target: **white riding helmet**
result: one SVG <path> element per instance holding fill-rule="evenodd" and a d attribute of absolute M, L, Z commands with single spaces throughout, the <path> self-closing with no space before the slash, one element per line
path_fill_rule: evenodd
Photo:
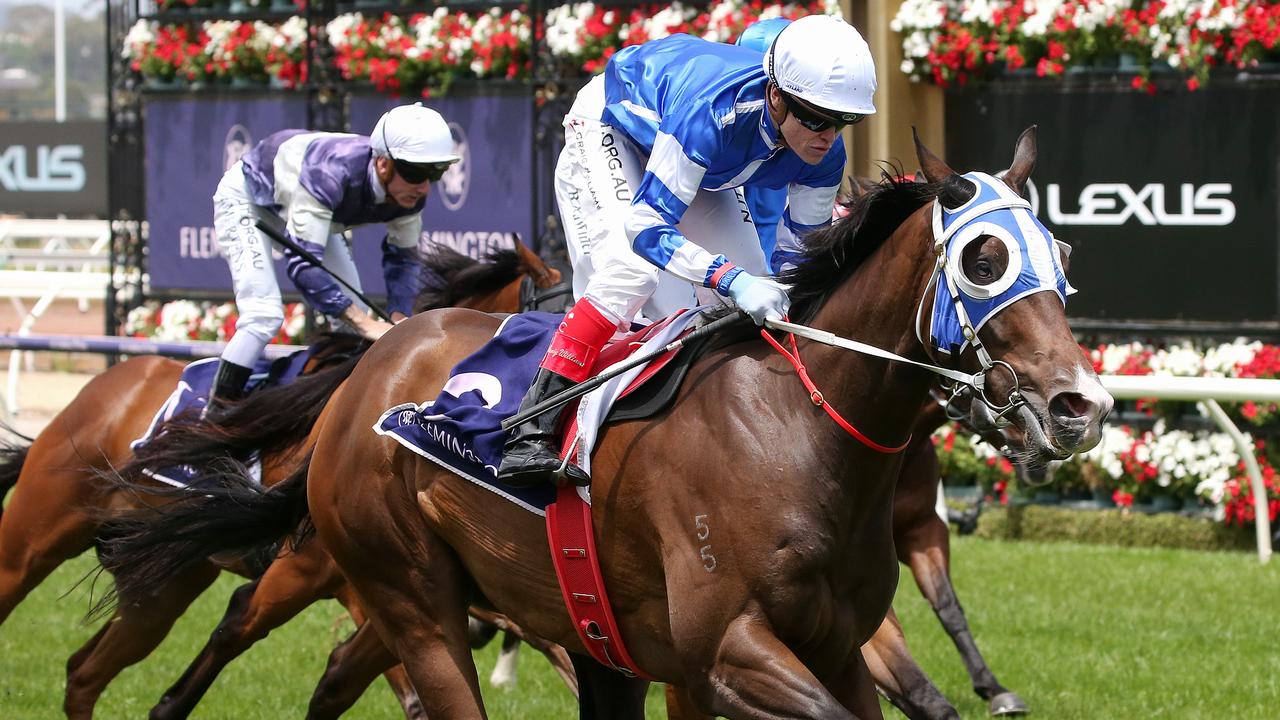
<path fill-rule="evenodd" d="M 370 137 L 371 145 L 375 155 L 390 156 L 399 161 L 416 164 L 449 163 L 460 161 L 460 157 L 455 152 L 452 134 L 444 118 L 436 111 L 417 103 L 395 107 L 383 114 L 376 124 Z"/>
<path fill-rule="evenodd" d="M 849 122 L 857 121 L 855 117 L 876 113 L 873 98 L 877 85 L 873 59 L 868 45 L 855 28 L 840 18 L 824 15 L 810 15 L 799 19 L 782 29 L 764 58 L 763 65 L 768 78 L 785 92 Z"/>

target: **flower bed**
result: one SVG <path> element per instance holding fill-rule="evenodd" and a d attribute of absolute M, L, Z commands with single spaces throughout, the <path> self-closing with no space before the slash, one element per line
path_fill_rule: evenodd
<path fill-rule="evenodd" d="M 1253 492 L 1242 461 L 1230 436 L 1210 430 L 1178 428 L 1174 409 L 1185 409 L 1185 403 L 1166 403 L 1151 400 L 1135 402 L 1132 413 L 1150 418 L 1145 424 L 1105 425 L 1102 442 L 1092 450 L 1057 467 L 1050 487 L 1061 495 L 1099 498 L 1122 507 L 1152 504 L 1169 508 L 1202 506 L 1223 522 L 1236 525 L 1252 524 L 1254 516 Z M 1160 348 L 1140 344 L 1102 345 L 1086 351 L 1099 374 L 1280 378 L 1280 347 L 1240 340 L 1200 349 L 1188 342 Z M 976 437 L 949 424 L 933 435 L 944 477 L 951 483 L 979 485 L 987 496 L 1005 505 L 1013 492 L 1031 492 L 1017 486 L 1012 465 Z M 1274 522 L 1280 514 L 1280 485 L 1275 468 L 1280 462 L 1280 441 L 1272 438 L 1280 410 L 1275 404 L 1244 403 L 1224 406 L 1237 422 L 1256 431 L 1253 441 L 1267 490 L 1270 519 Z"/>
<path fill-rule="evenodd" d="M 533 20 L 525 11 L 493 9 L 476 13 L 454 12 L 439 7 L 432 12 L 409 15 L 345 13 L 328 22 L 324 33 L 335 52 L 335 67 L 345 80 L 372 83 L 378 90 L 395 94 L 430 94 L 445 92 L 454 81 L 465 79 L 527 79 L 532 65 Z M 294 17 L 279 26 L 261 22 L 207 21 L 195 26 L 161 24 L 140 19 L 127 35 L 122 52 L 133 70 L 149 82 L 265 81 L 269 77 L 289 87 L 305 81 L 304 47 L 307 27 L 301 17 Z M 759 20 L 782 16 L 793 18 L 815 13 L 839 13 L 835 0 L 783 3 L 760 0 L 721 0 L 701 9 L 679 3 L 614 9 L 588 2 L 557 6 L 549 11 L 541 27 L 552 62 L 587 74 L 598 72 L 617 49 L 682 32 L 721 42 L 732 42 L 747 26 Z"/>
<path fill-rule="evenodd" d="M 1194 91 L 1207 80 L 1212 67 L 1256 68 L 1260 63 L 1280 60 L 1280 2 L 1265 0 L 961 0 L 906 0 L 889 26 L 903 37 L 904 61 L 900 69 L 915 79 L 929 80 L 945 87 L 993 77 L 1007 71 L 1026 71 L 1040 77 L 1058 77 L 1072 69 L 1099 66 L 1132 70 L 1134 88 L 1156 91 L 1150 76 L 1154 68 L 1167 68 L 1184 74 L 1186 86 Z"/>
<path fill-rule="evenodd" d="M 195 302 L 187 300 L 177 300 L 165 303 L 152 301 L 130 311 L 125 322 L 124 331 L 127 336 L 164 341 L 227 341 L 234 333 L 238 316 L 234 303 Z M 291 303 L 285 305 L 285 319 L 279 332 L 271 342 L 281 344 L 300 344 L 304 342 L 305 324 L 305 306 L 301 303 Z"/>
<path fill-rule="evenodd" d="M 306 80 L 305 46 L 306 40 L 306 22 L 300 17 L 293 17 L 278 25 L 257 21 L 216 20 L 204 22 L 197 26 L 160 24 L 154 21 L 139 20 L 130 30 L 125 40 L 122 54 L 132 69 L 146 81 L 164 83 L 235 82 L 265 83 L 270 79 L 285 87 L 294 87 Z"/>

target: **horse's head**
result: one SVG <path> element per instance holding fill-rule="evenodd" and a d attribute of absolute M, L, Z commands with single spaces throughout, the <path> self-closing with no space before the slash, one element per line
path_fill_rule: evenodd
<path fill-rule="evenodd" d="M 942 188 L 932 207 L 936 265 L 917 315 L 917 333 L 927 327 L 930 351 L 951 358 L 950 364 L 979 372 L 978 401 L 971 403 L 970 422 L 977 428 L 1000 428 L 1015 458 L 1031 466 L 1090 449 L 1100 440 L 1101 424 L 1114 404 L 1067 326 L 1065 300 L 1071 291 L 1065 277 L 1063 249 L 1032 213 L 1021 193 L 1036 160 L 1035 127 L 1024 132 L 1017 142 L 1013 163 L 1000 180 L 981 173 L 957 174 L 916 139 L 917 152 L 924 176 Z"/>
<path fill-rule="evenodd" d="M 561 282 L 561 274 L 559 270 L 549 266 L 539 255 L 515 238 L 515 248 L 521 271 L 532 279 L 535 286 L 539 289 L 549 289 Z"/>

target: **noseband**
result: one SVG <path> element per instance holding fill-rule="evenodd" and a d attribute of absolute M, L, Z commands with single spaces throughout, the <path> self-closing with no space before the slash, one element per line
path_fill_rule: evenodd
<path fill-rule="evenodd" d="M 972 384 L 976 397 L 990 409 L 997 429 L 1011 425 L 1011 416 L 1027 405 L 1016 371 L 1007 362 L 993 359 L 979 337 L 978 330 L 990 319 L 1020 299 L 1037 292 L 1056 291 L 1064 303 L 1068 290 L 1053 236 L 1035 217 L 1028 203 L 1002 181 L 986 174 L 973 172 L 962 177 L 974 187 L 974 197 L 955 209 L 945 208 L 941 198 L 935 199 L 932 218 L 935 265 L 916 312 L 916 337 L 924 346 L 952 356 L 972 345 L 981 367 Z M 1002 276 L 987 286 L 978 286 L 965 277 L 959 261 L 966 245 L 989 235 L 1002 241 L 1010 253 L 1009 262 Z M 1005 398 L 992 398 L 988 379 L 997 368 L 1009 374 L 1010 388 Z M 930 341 L 926 343 L 922 331 L 922 320 L 931 289 L 934 293 Z M 950 406 L 963 391 L 953 383 L 948 402 L 948 417 L 953 415 Z"/>
<path fill-rule="evenodd" d="M 962 177 L 975 184 L 977 191 L 972 199 L 953 211 L 944 209 L 940 198 L 935 199 L 933 213 L 933 248 L 935 265 L 916 312 L 915 330 L 918 341 L 928 350 L 956 356 L 966 346 L 972 346 L 982 368 L 972 374 L 912 360 L 880 348 L 801 325 L 783 321 L 766 320 L 764 325 L 821 343 L 919 367 L 941 376 L 949 390 L 946 413 L 952 418 L 954 401 L 972 388 L 975 397 L 990 409 L 997 428 L 1010 426 L 1012 416 L 1027 405 L 1016 371 L 1005 361 L 993 359 L 978 336 L 978 327 L 1014 302 L 1036 292 L 1056 290 L 1064 302 L 1068 290 L 1052 236 L 1035 218 L 1028 203 L 1001 181 L 982 173 L 969 173 Z M 1023 262 L 1021 254 L 1011 268 L 1029 266 L 1030 271 L 994 284 L 991 293 L 964 279 L 957 259 L 964 244 L 987 234 L 994 234 L 1009 243 L 1026 243 L 1010 247 L 1013 251 L 1030 253 L 1030 262 Z M 943 347 L 944 339 L 932 331 L 933 342 L 924 340 L 921 321 L 931 289 L 935 289 L 934 321 L 945 320 L 959 335 L 952 347 Z M 1011 383 L 1009 393 L 1002 399 L 990 398 L 988 377 L 997 369 L 1008 373 Z M 964 299 L 965 294 L 983 313 L 975 325 Z M 940 300 L 948 299 L 955 315 L 943 316 L 937 312 Z M 1034 243 L 1043 243 L 1048 261 Z M 945 298 L 940 288 L 946 287 Z"/>

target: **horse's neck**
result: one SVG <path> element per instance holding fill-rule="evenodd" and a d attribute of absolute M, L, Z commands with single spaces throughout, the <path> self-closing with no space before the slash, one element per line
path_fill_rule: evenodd
<path fill-rule="evenodd" d="M 918 225 L 919 217 L 912 217 L 830 296 L 811 322 L 814 327 L 885 349 L 918 361 L 929 360 L 914 333 L 915 312 L 933 259 Z M 802 343 L 799 349 L 827 400 L 863 433 L 883 445 L 895 446 L 904 443 L 910 433 L 932 378 L 927 372 L 898 362 L 890 362 L 848 350 L 812 343 Z M 846 435 L 840 439 L 845 447 L 851 445 Z"/>

